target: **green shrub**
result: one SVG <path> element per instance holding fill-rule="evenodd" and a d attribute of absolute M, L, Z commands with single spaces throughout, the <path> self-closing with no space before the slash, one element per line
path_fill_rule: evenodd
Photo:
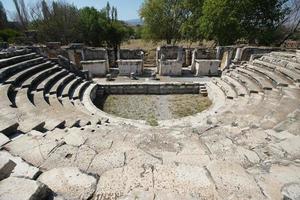
<path fill-rule="evenodd" d="M 11 43 L 14 42 L 15 38 L 20 36 L 23 35 L 19 32 L 15 30 L 11 29 L 2 29 L 4 30 L 0 30 L 0 41 L 9 42 Z"/>

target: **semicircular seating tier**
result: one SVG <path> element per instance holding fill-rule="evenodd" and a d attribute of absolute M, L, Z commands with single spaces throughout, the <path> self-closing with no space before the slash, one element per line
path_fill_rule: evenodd
<path fill-rule="evenodd" d="M 232 66 L 224 72 L 220 78 L 213 78 L 207 82 L 208 93 L 213 103 L 212 107 L 202 113 L 180 119 L 160 121 L 158 127 L 152 127 L 136 121 L 121 119 L 107 114 L 97 109 L 92 102 L 93 92 L 99 85 L 51 60 L 49 60 L 30 50 L 24 49 L 13 52 L 0 54 L 0 144 L 3 148 L 0 152 L 0 163 L 5 163 L 5 168 L 0 166 L 0 198 L 10 199 L 15 186 L 19 183 L 30 199 L 53 196 L 63 199 L 279 199 L 297 199 L 300 195 L 300 87 L 300 63 L 295 53 L 273 52 L 247 63 Z"/>

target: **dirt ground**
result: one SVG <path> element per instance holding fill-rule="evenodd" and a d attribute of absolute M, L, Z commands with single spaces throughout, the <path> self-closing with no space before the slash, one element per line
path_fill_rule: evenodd
<path fill-rule="evenodd" d="M 196 114 L 206 109 L 211 105 L 211 101 L 207 97 L 203 97 L 199 95 L 187 94 L 183 95 L 112 95 L 108 96 L 103 106 L 103 110 L 108 113 L 119 116 L 125 118 L 140 120 L 146 120 L 149 124 L 154 126 L 157 125 L 157 121 L 160 120 L 174 119 Z"/>

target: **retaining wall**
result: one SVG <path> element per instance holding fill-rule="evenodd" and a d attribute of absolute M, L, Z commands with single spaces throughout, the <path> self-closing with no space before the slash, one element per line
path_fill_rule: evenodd
<path fill-rule="evenodd" d="M 165 94 L 199 94 L 200 88 L 200 86 L 204 86 L 206 84 L 202 83 L 177 83 L 172 83 L 131 83 L 109 84 L 98 84 L 97 89 L 97 95 L 122 94 L 156 94 L 160 95 Z"/>

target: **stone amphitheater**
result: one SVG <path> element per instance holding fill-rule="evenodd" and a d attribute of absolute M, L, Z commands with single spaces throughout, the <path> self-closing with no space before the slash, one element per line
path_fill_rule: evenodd
<path fill-rule="evenodd" d="M 0 54 L 0 147 L 0 200 L 78 199 L 82 200 L 129 199 L 155 200 L 162 199 L 279 199 L 300 199 L 300 82 L 300 52 L 276 51 L 264 54 L 250 61 L 233 64 L 223 70 L 221 77 L 207 78 L 205 84 L 208 95 L 213 104 L 209 109 L 195 115 L 177 119 L 159 121 L 158 126 L 152 127 L 139 120 L 124 119 L 104 113 L 93 104 L 94 92 L 99 89 L 99 83 L 87 78 L 85 73 L 77 71 L 54 60 L 46 58 L 33 50 L 25 48 Z"/>

